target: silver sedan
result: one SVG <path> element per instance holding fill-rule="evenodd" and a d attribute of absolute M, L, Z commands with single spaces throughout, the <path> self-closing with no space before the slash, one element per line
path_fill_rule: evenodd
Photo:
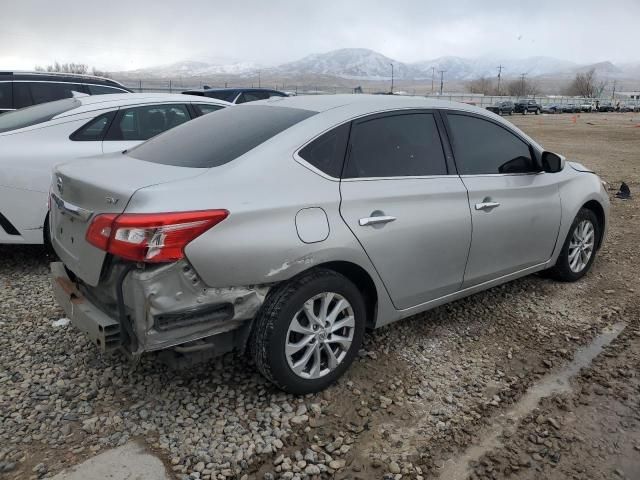
<path fill-rule="evenodd" d="M 62 262 L 51 265 L 55 295 L 75 325 L 103 350 L 124 349 L 133 357 L 158 349 L 177 359 L 247 349 L 261 372 L 282 389 L 299 394 L 323 389 L 343 374 L 359 351 L 366 328 L 375 328 L 529 274 L 546 269 L 560 281 L 576 281 L 588 272 L 606 232 L 609 201 L 599 177 L 579 163 L 566 162 L 496 115 L 476 107 L 428 99 L 357 95 L 338 95 L 273 99 L 218 111 L 168 131 L 123 154 L 62 164 L 54 170 L 51 200 L 51 241 Z"/>

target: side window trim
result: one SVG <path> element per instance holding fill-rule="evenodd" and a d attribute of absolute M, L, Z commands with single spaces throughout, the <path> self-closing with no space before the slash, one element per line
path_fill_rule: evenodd
<path fill-rule="evenodd" d="M 495 177 L 510 176 L 537 175 L 541 173 L 541 170 L 532 172 L 514 173 L 463 174 L 460 169 L 455 159 L 454 148 L 454 144 L 455 140 L 452 134 L 448 119 L 448 115 L 461 115 L 486 121 L 503 129 L 524 143 L 528 147 L 532 160 L 537 168 L 540 168 L 540 160 L 535 150 L 530 142 L 517 133 L 490 118 L 471 112 L 449 109 L 443 109 L 441 115 L 444 128 L 447 135 L 447 140 L 451 151 L 452 159 L 458 175 L 463 178 L 467 177 L 487 177 L 491 176 Z"/>
<path fill-rule="evenodd" d="M 408 109 L 394 110 L 365 115 L 352 120 L 352 125 L 350 131 L 346 155 L 343 164 L 343 169 L 340 181 L 346 182 L 361 181 L 396 180 L 409 179 L 432 178 L 446 177 L 457 174 L 456 170 L 450 168 L 445 141 L 443 137 L 443 130 L 442 126 L 439 122 L 440 118 L 438 110 L 430 108 L 410 108 Z M 352 147 L 353 126 L 372 120 L 393 116 L 408 115 L 413 114 L 432 114 L 436 124 L 436 128 L 445 160 L 446 174 L 430 175 L 398 176 L 376 177 L 342 178 L 344 175 L 344 171 L 351 155 Z"/>

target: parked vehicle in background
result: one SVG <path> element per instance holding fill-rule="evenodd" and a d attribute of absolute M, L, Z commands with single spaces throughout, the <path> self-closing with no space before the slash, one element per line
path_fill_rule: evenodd
<path fill-rule="evenodd" d="M 615 111 L 615 106 L 610 102 L 601 102 L 598 107 L 598 112 L 611 112 Z"/>
<path fill-rule="evenodd" d="M 576 113 L 580 112 L 580 106 L 576 104 L 571 103 L 562 105 L 562 109 L 563 113 Z"/>
<path fill-rule="evenodd" d="M 499 115 L 505 114 L 512 115 L 514 110 L 514 103 L 510 101 L 502 101 L 494 104 L 485 108 L 490 111 Z"/>
<path fill-rule="evenodd" d="M 258 88 L 203 88 L 201 89 L 193 89 L 182 92 L 183 94 L 203 96 L 223 100 L 230 103 L 239 104 L 261 100 L 265 100 L 272 97 L 287 97 L 286 93 L 277 90 Z"/>
<path fill-rule="evenodd" d="M 541 113 L 542 107 L 536 100 L 532 99 L 526 99 L 515 102 L 514 107 L 514 113 L 520 113 L 524 114 L 529 113 L 533 113 L 537 114 Z"/>
<path fill-rule="evenodd" d="M 117 82 L 110 79 L 88 75 L 84 75 L 60 73 L 0 71 L 0 113 L 14 110 L 38 104 L 72 97 L 74 92 L 90 95 L 126 93 L 132 91 Z"/>
<path fill-rule="evenodd" d="M 634 109 L 633 105 L 625 104 L 621 104 L 619 108 L 619 111 L 622 112 L 633 112 L 634 110 Z"/>
<path fill-rule="evenodd" d="M 41 244 L 46 238 L 47 199 L 51 180 L 51 169 L 57 163 L 73 159 L 129 149 L 162 132 L 202 115 L 230 105 L 226 102 L 212 99 L 173 94 L 143 94 L 133 93 L 65 99 L 30 107 L 0 116 L 0 243 Z M 126 182 L 128 170 L 125 166 L 120 173 L 121 181 Z"/>
<path fill-rule="evenodd" d="M 545 268 L 564 282 L 578 280 L 589 270 L 606 231 L 609 198 L 597 175 L 544 149 L 509 122 L 478 107 L 417 97 L 358 95 L 326 95 L 275 99 L 225 109 L 165 133 L 125 153 L 57 165 L 52 178 L 51 241 L 62 262 L 51 264 L 54 294 L 75 326 L 86 333 L 101 350 L 126 349 L 134 358 L 147 351 L 171 349 L 164 354 L 182 356 L 194 352 L 218 354 L 247 347 L 262 374 L 288 393 L 303 394 L 324 389 L 344 373 L 360 349 L 365 328 L 375 328 Z"/>
<path fill-rule="evenodd" d="M 594 104 L 590 102 L 585 102 L 579 105 L 579 107 L 581 112 L 592 112 L 595 108 Z"/>
<path fill-rule="evenodd" d="M 636 112 L 640 112 L 640 104 L 635 104 L 633 108 L 633 111 Z"/>
<path fill-rule="evenodd" d="M 545 113 L 552 114 L 561 113 L 562 109 L 560 105 L 553 104 L 549 105 L 543 105 L 540 112 Z"/>

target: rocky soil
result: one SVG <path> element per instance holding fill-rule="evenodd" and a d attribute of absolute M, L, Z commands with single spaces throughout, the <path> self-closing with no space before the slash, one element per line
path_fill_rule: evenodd
<path fill-rule="evenodd" d="M 468 447 L 478 443 L 501 414 L 517 402 L 531 386 L 568 363 L 576 351 L 613 323 L 627 324 L 621 335 L 574 382 L 572 391 L 547 398 L 501 437 L 503 443 L 469 466 L 469 475 L 482 478 L 638 478 L 640 426 L 638 363 L 640 235 L 638 200 L 612 200 L 610 234 L 589 275 L 577 284 L 561 284 L 533 275 L 367 334 L 357 362 L 340 382 L 321 394 L 298 397 L 283 394 L 265 382 L 244 358 L 231 355 L 184 372 L 169 370 L 151 354 L 135 365 L 120 356 L 103 356 L 71 326 L 57 323 L 64 315 L 52 298 L 47 276 L 48 258 L 42 248 L 0 247 L 0 478 L 45 478 L 99 452 L 136 438 L 164 460 L 169 472 L 177 478 L 207 479 L 400 478 L 438 478 L 444 467 L 460 459 Z M 595 114 L 578 116 L 515 116 L 511 119 L 547 147 L 596 169 L 615 189 L 623 180 L 640 196 L 640 114 Z"/>

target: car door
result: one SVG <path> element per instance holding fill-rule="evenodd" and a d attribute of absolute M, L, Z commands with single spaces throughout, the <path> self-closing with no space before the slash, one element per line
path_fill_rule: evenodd
<path fill-rule="evenodd" d="M 102 143 L 103 153 L 123 151 L 133 147 L 163 132 L 190 120 L 191 116 L 186 104 L 151 104 L 147 105 L 121 108 L 112 123 Z"/>
<path fill-rule="evenodd" d="M 472 242 L 464 278 L 463 288 L 471 286 L 546 262 L 551 257 L 559 230 L 561 210 L 557 176 L 542 172 L 535 157 L 534 151 L 526 141 L 506 126 L 477 115 L 460 112 L 449 112 L 446 116 L 448 130 L 458 171 L 467 189 L 472 219 Z"/>
<path fill-rule="evenodd" d="M 340 186 L 341 198 L 341 215 L 366 252 L 384 283 L 396 308 L 406 309 L 454 292 L 461 287 L 471 236 L 470 214 L 465 186 L 448 163 L 440 136 L 441 123 L 437 112 L 407 110 L 365 117 L 352 123 L 348 152 Z"/>

